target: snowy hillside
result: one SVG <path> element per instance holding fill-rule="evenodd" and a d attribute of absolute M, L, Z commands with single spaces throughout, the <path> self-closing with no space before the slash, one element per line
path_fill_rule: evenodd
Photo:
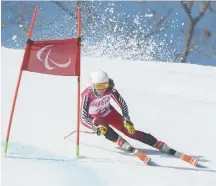
<path fill-rule="evenodd" d="M 145 166 L 140 160 L 133 156 L 127 155 L 114 144 L 96 135 L 81 133 L 80 158 L 75 158 L 75 145 L 76 135 L 72 135 L 66 141 L 63 137 L 76 128 L 76 78 L 52 76 L 26 72 L 23 74 L 13 121 L 9 145 L 8 154 L 11 158 L 4 158 L 3 153 L 4 142 L 9 118 L 10 111 L 23 54 L 23 50 L 15 50 L 2 48 L 2 82 L 2 126 L 1 132 L 2 166 L 2 186 L 85 186 L 89 185 L 96 186 L 144 186 L 177 186 L 216 186 L 216 151 L 215 147 L 216 137 L 216 68 L 196 65 L 150 62 L 141 62 L 86 58 L 82 58 L 82 76 L 81 83 L 82 89 L 88 85 L 88 75 L 91 70 L 102 68 L 115 80 L 116 87 L 125 99 L 129 107 L 129 111 L 136 128 L 150 133 L 169 144 L 173 148 L 198 158 L 201 163 L 210 169 L 203 169 L 195 168 L 180 160 L 161 153 L 154 149 L 137 141 L 127 138 L 130 143 L 151 157 L 156 162 L 163 166 L 159 167 Z M 88 130 L 82 126 L 81 130 Z"/>

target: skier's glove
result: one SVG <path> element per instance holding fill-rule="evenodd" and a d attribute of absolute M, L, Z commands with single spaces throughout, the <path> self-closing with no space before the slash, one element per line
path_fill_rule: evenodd
<path fill-rule="evenodd" d="M 103 125 L 99 125 L 97 126 L 93 126 L 93 129 L 98 136 L 103 135 L 105 135 L 107 131 L 107 127 Z"/>
<path fill-rule="evenodd" d="M 134 134 L 135 133 L 135 129 L 132 122 L 125 120 L 124 121 L 124 126 L 127 130 L 129 134 Z"/>

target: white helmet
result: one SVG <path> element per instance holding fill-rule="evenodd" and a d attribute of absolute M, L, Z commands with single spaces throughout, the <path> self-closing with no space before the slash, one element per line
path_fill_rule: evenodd
<path fill-rule="evenodd" d="M 104 83 L 109 82 L 109 78 L 106 72 L 105 72 L 101 70 L 95 72 L 91 72 L 90 76 L 91 80 L 92 85 L 93 84 Z"/>

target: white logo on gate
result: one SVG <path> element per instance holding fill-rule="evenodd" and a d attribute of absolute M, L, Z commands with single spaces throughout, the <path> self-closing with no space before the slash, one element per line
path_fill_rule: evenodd
<path fill-rule="evenodd" d="M 49 57 L 51 50 L 50 48 L 44 60 L 42 59 L 41 58 L 41 54 L 49 47 L 53 46 L 53 44 L 51 45 L 49 45 L 42 48 L 37 52 L 37 56 L 36 54 L 38 60 L 43 61 L 44 61 L 45 68 L 49 70 L 52 70 L 56 68 L 57 67 L 64 68 L 68 67 L 71 63 L 71 59 L 69 55 L 69 61 L 67 63 L 61 64 L 57 63 L 50 58 Z M 52 67 L 51 65 L 50 67 L 50 63 L 54 64 L 55 66 Z"/>

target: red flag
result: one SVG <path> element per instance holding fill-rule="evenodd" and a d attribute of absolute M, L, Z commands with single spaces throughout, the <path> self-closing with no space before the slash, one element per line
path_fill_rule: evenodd
<path fill-rule="evenodd" d="M 60 40 L 35 41 L 28 40 L 27 44 L 26 53 L 25 52 L 23 67 L 22 65 L 22 70 L 46 74 L 65 76 L 79 76 L 80 74 L 80 47 L 78 38 L 72 38 L 74 39 Z"/>

